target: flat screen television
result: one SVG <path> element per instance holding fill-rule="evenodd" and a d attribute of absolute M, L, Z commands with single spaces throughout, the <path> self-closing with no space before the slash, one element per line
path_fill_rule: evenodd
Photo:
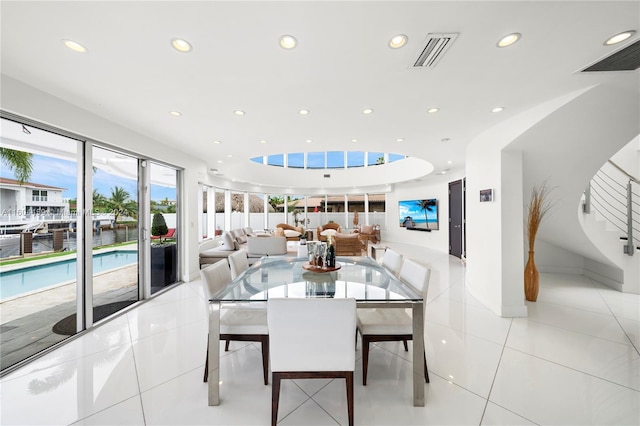
<path fill-rule="evenodd" d="M 399 223 L 401 227 L 414 230 L 439 230 L 438 213 L 438 203 L 437 199 L 424 199 L 422 200 L 413 200 L 399 201 Z"/>

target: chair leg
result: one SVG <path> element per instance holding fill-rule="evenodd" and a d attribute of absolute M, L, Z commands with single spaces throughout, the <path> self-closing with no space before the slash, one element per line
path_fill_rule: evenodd
<path fill-rule="evenodd" d="M 403 339 L 403 341 L 405 352 L 408 352 L 408 346 L 406 338 L 404 341 Z"/>
<path fill-rule="evenodd" d="M 426 357 L 426 352 L 425 350 L 424 357 L 424 363 L 425 379 L 426 383 L 430 383 L 430 381 L 428 373 Z"/>
<path fill-rule="evenodd" d="M 362 336 L 362 343 L 363 365 L 363 386 L 366 386 L 367 382 L 368 363 L 369 353 L 369 343 L 368 339 L 364 336 Z"/>
<path fill-rule="evenodd" d="M 230 340 L 227 339 L 225 345 L 225 352 L 229 350 L 229 346 Z"/>
<path fill-rule="evenodd" d="M 347 372 L 346 379 L 347 396 L 348 410 L 348 422 L 349 426 L 354 426 L 354 389 L 353 372 Z"/>
<path fill-rule="evenodd" d="M 208 358 L 209 340 L 209 336 L 208 334 L 207 343 L 206 356 L 205 361 L 205 365 L 203 382 L 205 382 L 205 384 L 208 380 Z"/>
<path fill-rule="evenodd" d="M 272 375 L 272 406 L 271 425 L 276 426 L 277 420 L 279 400 L 281 378 L 279 373 L 274 372 Z"/>
<path fill-rule="evenodd" d="M 269 337 L 270 336 L 266 335 L 262 338 L 261 342 L 262 356 L 263 368 L 264 384 L 268 386 L 268 370 L 269 348 Z"/>

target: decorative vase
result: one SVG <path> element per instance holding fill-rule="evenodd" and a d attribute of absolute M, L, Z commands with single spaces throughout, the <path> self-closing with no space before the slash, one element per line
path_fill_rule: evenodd
<path fill-rule="evenodd" d="M 536 302 L 539 288 L 539 274 L 535 264 L 534 255 L 534 251 L 529 251 L 528 259 L 524 271 L 524 287 L 526 300 L 529 301 Z"/>

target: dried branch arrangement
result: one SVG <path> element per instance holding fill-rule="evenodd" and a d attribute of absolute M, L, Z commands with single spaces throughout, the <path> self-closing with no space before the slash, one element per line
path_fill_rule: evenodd
<path fill-rule="evenodd" d="M 527 232 L 527 235 L 529 247 L 529 251 L 534 251 L 535 239 L 540 225 L 544 217 L 550 208 L 551 207 L 548 198 L 550 191 L 544 183 L 540 186 L 535 186 L 532 188 L 530 200 L 528 207 Z"/>

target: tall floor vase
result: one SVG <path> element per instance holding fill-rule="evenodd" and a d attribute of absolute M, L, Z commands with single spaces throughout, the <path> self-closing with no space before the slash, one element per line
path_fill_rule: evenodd
<path fill-rule="evenodd" d="M 535 302 L 537 299 L 539 287 L 539 274 L 535 264 L 534 255 L 534 251 L 529 251 L 528 259 L 524 271 L 524 287 L 526 300 L 529 301 Z"/>

